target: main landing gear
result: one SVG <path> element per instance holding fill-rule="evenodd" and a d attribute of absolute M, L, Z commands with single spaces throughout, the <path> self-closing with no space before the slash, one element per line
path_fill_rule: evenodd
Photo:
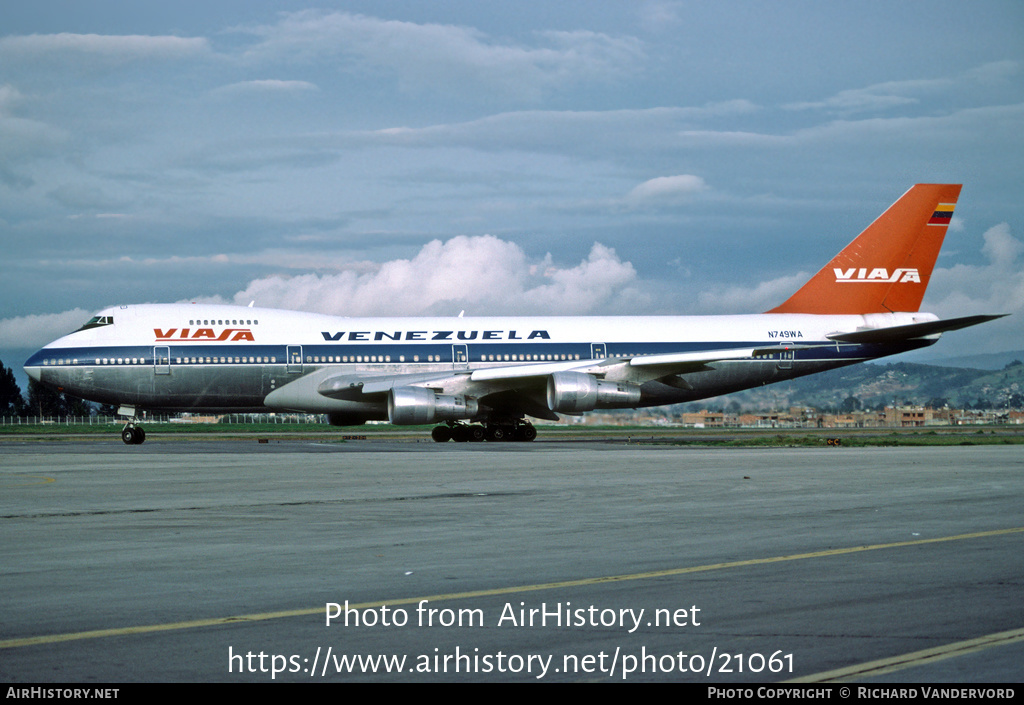
<path fill-rule="evenodd" d="M 456 423 L 450 422 L 445 425 L 435 427 L 431 433 L 432 439 L 436 442 L 442 443 L 451 440 L 458 442 L 496 441 L 516 441 L 529 442 L 535 440 L 538 433 L 532 424 L 523 422 L 486 424 L 487 425 Z"/>

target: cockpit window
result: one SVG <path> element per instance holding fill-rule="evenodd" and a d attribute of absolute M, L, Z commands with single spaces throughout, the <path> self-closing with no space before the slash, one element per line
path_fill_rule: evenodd
<path fill-rule="evenodd" d="M 80 328 L 77 332 L 99 327 L 110 325 L 114 324 L 113 316 L 95 316 Z"/>

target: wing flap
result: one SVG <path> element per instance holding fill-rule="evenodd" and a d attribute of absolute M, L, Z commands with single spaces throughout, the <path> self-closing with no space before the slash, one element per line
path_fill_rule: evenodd
<path fill-rule="evenodd" d="M 501 380 L 522 379 L 534 377 L 545 377 L 555 372 L 568 371 L 590 371 L 595 368 L 618 362 L 618 359 L 604 360 L 591 360 L 587 359 L 546 363 L 535 363 L 478 369 L 471 372 L 470 379 L 474 382 L 479 382 Z"/>

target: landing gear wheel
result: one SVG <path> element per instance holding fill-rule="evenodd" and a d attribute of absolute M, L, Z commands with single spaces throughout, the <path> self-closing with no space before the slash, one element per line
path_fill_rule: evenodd
<path fill-rule="evenodd" d="M 531 424 L 523 424 L 516 429 L 515 438 L 517 440 L 527 442 L 531 442 L 535 440 L 537 436 L 537 429 Z"/>
<path fill-rule="evenodd" d="M 438 426 L 432 429 L 431 436 L 434 441 L 440 443 L 448 442 L 453 436 L 453 429 L 448 426 L 442 426 Z"/>
<path fill-rule="evenodd" d="M 141 445 L 145 440 L 145 431 L 140 427 L 129 426 L 123 429 L 121 434 L 123 442 L 128 445 Z"/>

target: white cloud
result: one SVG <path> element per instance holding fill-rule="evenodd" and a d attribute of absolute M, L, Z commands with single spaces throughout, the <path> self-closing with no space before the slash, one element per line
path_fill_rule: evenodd
<path fill-rule="evenodd" d="M 124 62 L 140 59 L 178 59 L 204 54 L 210 50 L 206 38 L 187 38 L 175 36 L 111 35 L 60 33 L 56 34 L 36 34 L 24 36 L 11 36 L 0 38 L 0 55 L 10 59 L 62 59 L 71 60 L 84 56 Z"/>
<path fill-rule="evenodd" d="M 794 110 L 823 109 L 843 113 L 880 110 L 919 103 L 921 97 L 943 93 L 962 92 L 980 84 L 998 85 L 1013 80 L 1021 68 L 1019 63 L 1014 61 L 1001 61 L 987 64 L 947 77 L 882 82 L 862 88 L 844 90 L 824 100 L 787 104 L 784 108 Z"/>
<path fill-rule="evenodd" d="M 631 38 L 616 38 L 590 31 L 536 33 L 537 47 L 498 42 L 477 29 L 461 26 L 389 20 L 347 13 L 307 10 L 286 14 L 278 24 L 237 29 L 261 38 L 245 55 L 251 62 L 284 61 L 318 62 L 333 56 L 348 59 L 347 69 L 360 72 L 381 71 L 395 75 L 403 89 L 417 93 L 440 89 L 463 93 L 469 86 L 492 95 L 536 99 L 554 87 L 577 81 L 604 81 L 630 72 L 642 54 L 640 42 Z"/>
<path fill-rule="evenodd" d="M 17 88 L 9 84 L 0 85 L 0 115 L 9 113 L 11 107 L 20 102 L 24 98 Z"/>
<path fill-rule="evenodd" d="M 267 94 L 276 95 L 319 90 L 317 85 L 307 81 L 297 80 L 260 79 L 244 81 L 226 85 L 214 90 L 214 94 Z"/>
<path fill-rule="evenodd" d="M 684 11 L 683 3 L 663 0 L 650 0 L 640 5 L 638 10 L 639 24 L 646 31 L 654 33 L 666 33 L 676 30 L 681 22 L 680 13 Z"/>
<path fill-rule="evenodd" d="M 0 158 L 9 159 L 25 156 L 32 156 L 40 152 L 49 154 L 66 142 L 68 135 L 64 130 L 58 129 L 39 121 L 23 118 L 0 116 Z"/>
<path fill-rule="evenodd" d="M 1012 235 L 1008 223 L 1001 223 L 987 230 L 983 235 L 984 243 L 982 251 L 989 261 L 987 265 L 969 265 L 959 264 L 949 268 L 936 268 L 930 282 L 928 300 L 934 302 L 931 306 L 935 312 L 945 317 L 961 316 L 985 313 L 1014 313 L 1017 317 L 1024 313 L 1024 262 L 1020 262 L 1020 256 L 1024 251 L 1024 243 Z"/>
<path fill-rule="evenodd" d="M 697 313 L 716 315 L 753 313 L 763 312 L 781 304 L 809 280 L 811 275 L 805 272 L 801 272 L 758 283 L 750 287 L 744 286 L 715 287 L 701 292 L 698 297 Z"/>
<path fill-rule="evenodd" d="M 569 315 L 606 312 L 614 297 L 619 298 L 617 309 L 624 303 L 629 307 L 649 303 L 648 298 L 634 288 L 630 288 L 636 278 L 636 273 L 632 264 L 620 260 L 613 249 L 595 242 L 587 259 L 574 268 L 561 269 L 552 265 L 550 254 L 546 259 L 541 276 L 552 283 L 546 284 L 542 283 L 527 289 L 522 294 L 522 298 L 528 309 L 549 313 Z"/>
<path fill-rule="evenodd" d="M 693 175 L 676 175 L 651 179 L 640 184 L 631 190 L 627 197 L 627 202 L 633 205 L 650 204 L 676 204 L 687 199 L 693 195 L 708 190 L 707 185 L 701 177 Z"/>
<path fill-rule="evenodd" d="M 247 304 L 254 299 L 259 306 L 302 310 L 346 316 L 453 315 L 464 309 L 471 315 L 543 314 L 583 314 L 608 312 L 609 307 L 624 313 L 647 300 L 632 286 L 637 275 L 631 263 L 621 261 L 612 249 L 595 243 L 587 259 L 574 267 L 558 267 L 549 256 L 538 262 L 531 262 L 518 245 L 487 235 L 474 237 L 460 236 L 444 242 L 437 240 L 427 243 L 413 259 L 388 261 L 370 272 L 349 270 L 329 275 L 274 276 L 255 280 L 233 298 L 236 303 Z"/>
<path fill-rule="evenodd" d="M 49 157 L 60 154 L 69 141 L 69 135 L 66 131 L 37 120 L 6 115 L 6 107 L 19 100 L 20 96 L 15 89 L 5 86 L 0 89 L 0 183 L 19 188 L 27 188 L 35 180 L 13 167 L 40 157 Z"/>
<path fill-rule="evenodd" d="M 1013 314 L 1007 318 L 971 329 L 969 333 L 949 334 L 950 341 L 943 340 L 943 346 L 950 352 L 955 350 L 961 354 L 1021 350 L 1024 339 L 1024 264 L 1019 256 L 1024 252 L 1024 242 L 1013 236 L 1008 223 L 1001 223 L 985 231 L 982 251 L 990 262 L 984 265 L 956 265 L 950 268 L 936 268 L 933 273 L 923 308 L 946 318 L 983 314 Z"/>
<path fill-rule="evenodd" d="M 1024 249 L 1024 244 L 1019 240 L 1013 237 L 1008 223 L 1002 223 L 989 229 L 983 236 L 985 243 L 982 248 L 982 252 L 989 258 L 992 266 L 1011 273 L 1016 267 L 1016 259 Z"/>
<path fill-rule="evenodd" d="M 91 318 L 93 313 L 77 308 L 60 313 L 22 316 L 0 320 L 0 348 L 39 348 L 58 338 L 75 331 Z"/>
<path fill-rule="evenodd" d="M 754 148 L 784 148 L 813 147 L 819 150 L 846 144 L 856 147 L 868 145 L 874 148 L 897 145 L 901 148 L 943 141 L 953 141 L 959 145 L 988 144 L 997 134 L 1005 144 L 1016 146 L 1020 141 L 1020 121 L 1024 112 L 1024 103 L 964 109 L 937 116 L 904 116 L 888 118 L 837 119 L 779 134 L 749 131 L 684 130 L 680 132 L 678 146 L 690 149 L 712 150 L 720 148 L 737 148 L 747 150 Z"/>
<path fill-rule="evenodd" d="M 826 109 L 844 113 L 863 111 L 872 111 L 918 103 L 919 99 L 908 94 L 931 92 L 940 88 L 950 86 L 950 80 L 938 79 L 939 80 L 905 81 L 886 82 L 862 88 L 844 90 L 822 101 L 803 102 L 784 105 L 785 109 L 795 110 Z"/>
<path fill-rule="evenodd" d="M 358 137 L 369 143 L 427 147 L 446 146 L 468 146 L 483 149 L 545 149 L 562 147 L 564 151 L 574 151 L 580 146 L 592 145 L 588 149 L 663 149 L 680 128 L 690 123 L 757 112 L 759 107 L 745 99 L 711 103 L 695 107 L 665 107 L 592 111 L 529 110 L 499 113 L 474 120 L 416 128 L 394 127 L 367 132 L 349 134 L 346 143 Z"/>
<path fill-rule="evenodd" d="M 919 103 L 918 99 L 879 91 L 877 87 L 866 89 L 857 89 L 843 91 L 825 101 L 800 103 L 784 106 L 785 108 L 797 110 L 819 108 L 825 108 L 841 112 L 874 111 Z"/>

